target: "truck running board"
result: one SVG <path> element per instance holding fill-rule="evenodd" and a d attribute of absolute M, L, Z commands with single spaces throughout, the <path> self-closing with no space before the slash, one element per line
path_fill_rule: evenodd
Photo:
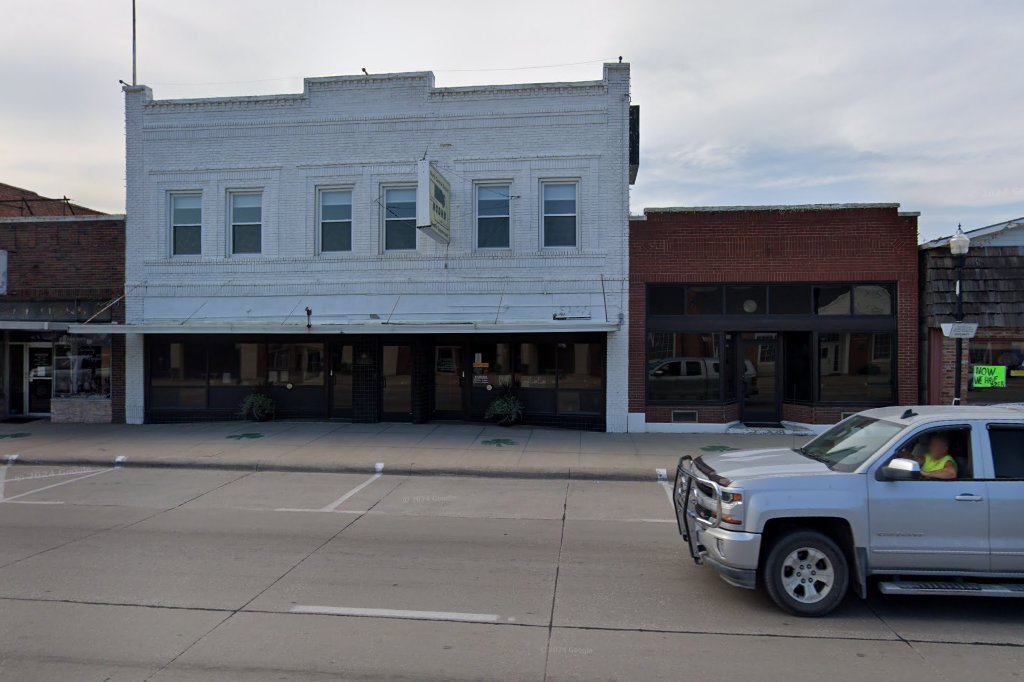
<path fill-rule="evenodd" d="M 1024 598 L 1024 584 L 1013 583 L 1003 584 L 938 581 L 884 581 L 879 583 L 880 592 L 889 595 L 953 595 L 989 597 Z"/>

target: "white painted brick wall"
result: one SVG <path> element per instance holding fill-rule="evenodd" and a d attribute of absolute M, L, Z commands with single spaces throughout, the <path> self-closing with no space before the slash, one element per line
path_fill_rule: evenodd
<path fill-rule="evenodd" d="M 305 93 L 274 97 L 155 101 L 147 87 L 126 88 L 127 180 L 127 324 L 188 320 L 193 325 L 230 319 L 243 322 L 262 297 L 277 295 L 352 297 L 378 292 L 413 296 L 426 310 L 451 294 L 504 296 L 513 308 L 515 296 L 547 296 L 553 305 L 583 305 L 595 320 L 627 318 L 629 64 L 607 64 L 600 82 L 435 89 L 430 72 L 306 80 Z M 426 152 L 453 187 L 452 240 L 446 248 L 420 233 L 415 254 L 383 254 L 381 186 L 390 183 L 415 183 L 415 164 Z M 574 178 L 580 182 L 578 247 L 568 252 L 541 248 L 541 180 Z M 488 253 L 474 250 L 474 181 L 507 180 L 513 185 L 511 249 Z M 353 187 L 353 252 L 322 257 L 316 253 L 316 188 L 333 184 Z M 263 191 L 263 254 L 252 257 L 230 256 L 228 245 L 228 191 L 249 189 Z M 203 192 L 202 257 L 170 258 L 168 192 L 190 190 Z M 608 336 L 607 417 L 609 431 L 626 430 L 628 344 L 625 324 Z M 129 335 L 127 409 L 129 422 L 141 421 L 143 410 L 142 336 Z"/>

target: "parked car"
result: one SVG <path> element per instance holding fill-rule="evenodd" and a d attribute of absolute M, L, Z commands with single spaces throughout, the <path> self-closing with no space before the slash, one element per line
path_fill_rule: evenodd
<path fill-rule="evenodd" d="M 760 583 L 781 609 L 800 616 L 822 616 L 834 610 L 851 588 L 863 598 L 868 594 L 868 579 L 878 577 L 882 594 L 1024 597 L 1024 534 L 1019 523 L 1024 516 L 1024 408 L 1009 406 L 973 407 L 928 407 L 875 408 L 849 417 L 800 448 L 755 450 L 680 457 L 673 495 L 679 529 L 695 562 L 713 567 L 731 585 L 753 589 Z M 942 465 L 949 481 L 924 477 L 919 463 L 925 450 L 946 447 L 954 463 Z"/>
<path fill-rule="evenodd" d="M 720 360 L 710 357 L 669 357 L 650 362 L 648 366 L 648 382 L 651 398 L 655 400 L 704 400 L 715 397 L 719 394 Z M 747 395 L 755 395 L 757 391 L 757 372 L 751 360 L 744 360 L 743 380 Z"/>

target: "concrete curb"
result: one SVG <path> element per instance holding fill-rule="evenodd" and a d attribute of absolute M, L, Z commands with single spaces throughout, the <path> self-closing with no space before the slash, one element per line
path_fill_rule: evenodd
<path fill-rule="evenodd" d="M 345 465 L 333 465 L 277 464 L 256 462 L 230 461 L 204 463 L 193 460 L 179 460 L 169 459 L 157 461 L 134 460 L 116 461 L 81 458 L 56 458 L 36 459 L 20 456 L 12 463 L 16 465 L 49 466 L 79 466 L 160 469 L 180 469 L 226 471 L 301 473 L 363 474 L 370 475 L 377 473 L 376 463 Z M 630 481 L 655 482 L 661 480 L 654 469 L 646 470 L 587 467 L 554 469 L 528 468 L 505 469 L 481 467 L 421 467 L 401 466 L 385 467 L 384 474 L 401 476 L 501 478 L 522 479 Z"/>

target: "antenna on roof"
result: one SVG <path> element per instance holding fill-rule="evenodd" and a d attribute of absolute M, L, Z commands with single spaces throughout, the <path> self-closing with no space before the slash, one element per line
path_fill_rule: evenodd
<path fill-rule="evenodd" d="M 132 0 L 132 86 L 137 86 L 137 70 L 136 47 L 136 4 L 135 0 Z"/>

